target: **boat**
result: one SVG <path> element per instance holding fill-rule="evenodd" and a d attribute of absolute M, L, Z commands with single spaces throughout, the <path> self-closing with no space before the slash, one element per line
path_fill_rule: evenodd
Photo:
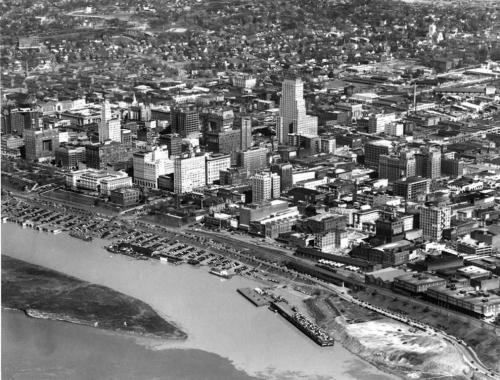
<path fill-rule="evenodd" d="M 195 259 L 189 259 L 187 262 L 188 264 L 193 265 L 197 265 L 201 262 L 199 260 Z"/>
<path fill-rule="evenodd" d="M 228 270 L 225 270 L 217 268 L 214 267 L 209 270 L 209 273 L 213 274 L 219 277 L 227 279 L 230 279 L 231 277 L 227 271 Z"/>
<path fill-rule="evenodd" d="M 184 261 L 182 260 L 184 259 L 169 255 L 163 255 L 161 256 L 160 257 L 160 262 L 176 264 L 180 264 Z"/>
<path fill-rule="evenodd" d="M 69 233 L 69 236 L 73 237 L 78 238 L 85 241 L 92 241 L 92 236 L 82 231 L 80 231 L 74 230 Z"/>

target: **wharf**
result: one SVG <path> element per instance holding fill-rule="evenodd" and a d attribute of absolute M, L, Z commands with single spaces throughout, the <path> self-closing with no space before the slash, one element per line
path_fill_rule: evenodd
<path fill-rule="evenodd" d="M 254 289 L 250 288 L 240 288 L 236 291 L 256 306 L 260 307 L 268 305 L 272 302 L 272 298 L 264 293 L 260 293 Z"/>

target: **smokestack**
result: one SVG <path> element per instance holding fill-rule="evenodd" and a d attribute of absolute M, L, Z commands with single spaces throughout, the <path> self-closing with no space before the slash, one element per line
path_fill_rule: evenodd
<path fill-rule="evenodd" d="M 417 94 L 416 93 L 416 82 L 414 82 L 414 92 L 413 96 L 414 110 L 415 113 L 417 111 L 416 107 L 417 103 L 416 98 Z"/>

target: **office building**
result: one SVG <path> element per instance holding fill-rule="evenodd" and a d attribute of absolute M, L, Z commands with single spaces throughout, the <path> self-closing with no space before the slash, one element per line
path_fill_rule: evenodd
<path fill-rule="evenodd" d="M 322 153 L 332 154 L 335 153 L 336 147 L 336 138 L 332 136 L 324 136 L 326 137 L 321 137 L 321 147 L 320 149 Z"/>
<path fill-rule="evenodd" d="M 310 116 L 306 114 L 306 106 L 303 94 L 303 83 L 301 79 L 298 78 L 294 79 L 285 79 L 282 85 L 282 92 L 280 102 L 280 110 L 277 122 L 277 135 L 279 143 L 289 145 L 289 135 L 317 136 L 317 117 Z"/>
<path fill-rule="evenodd" d="M 416 170 L 416 161 L 414 157 L 406 153 L 402 153 L 400 156 L 392 155 L 381 155 L 379 158 L 379 178 L 387 178 L 391 182 L 407 177 L 411 177 L 415 176 Z"/>
<path fill-rule="evenodd" d="M 137 148 L 129 146 L 116 142 L 109 141 L 103 144 L 87 145 L 85 147 L 85 153 L 86 157 L 85 160 L 87 167 L 98 169 L 104 169 L 109 166 L 122 165 L 126 167 L 132 167 L 132 157 Z"/>
<path fill-rule="evenodd" d="M 291 189 L 293 185 L 293 166 L 289 163 L 278 163 L 276 164 L 272 164 L 270 168 L 271 172 L 275 173 L 279 175 L 281 180 L 280 187 L 281 185 L 281 191 L 287 191 Z"/>
<path fill-rule="evenodd" d="M 220 172 L 228 169 L 231 165 L 231 159 L 230 155 L 218 154 L 214 154 L 206 157 L 206 170 L 205 168 L 206 176 L 206 184 L 212 184 L 215 182 L 220 180 Z"/>
<path fill-rule="evenodd" d="M 395 122 L 396 118 L 396 114 L 392 113 L 386 114 L 375 114 L 370 116 L 368 120 L 368 133 L 375 134 L 385 132 L 385 127 L 389 124 Z"/>
<path fill-rule="evenodd" d="M 229 130 L 218 132 L 209 132 L 205 133 L 205 139 L 208 152 L 209 151 L 217 153 L 230 154 L 235 154 L 235 152 L 241 151 L 241 132 L 238 130 L 229 129 Z"/>
<path fill-rule="evenodd" d="M 121 121 L 118 119 L 113 119 L 112 116 L 110 105 L 108 100 L 105 100 L 102 105 L 101 112 L 101 118 L 98 129 L 99 141 L 101 143 L 108 141 L 112 141 L 121 142 L 122 138 L 121 133 Z"/>
<path fill-rule="evenodd" d="M 202 123 L 202 130 L 205 132 L 220 132 L 232 129 L 234 121 L 234 113 L 232 109 L 226 109 L 223 108 L 219 109 L 211 110 L 208 112 L 203 113 L 199 116 Z"/>
<path fill-rule="evenodd" d="M 232 186 L 244 184 L 244 183 L 248 182 L 248 172 L 243 168 L 236 168 L 232 167 L 220 171 L 220 175 L 219 182 L 220 180 L 220 185 L 224 186 L 228 185 Z"/>
<path fill-rule="evenodd" d="M 166 145 L 171 158 L 180 156 L 182 152 L 183 138 L 178 134 L 162 134 L 159 139 L 159 143 L 162 145 Z"/>
<path fill-rule="evenodd" d="M 268 152 L 267 148 L 255 148 L 242 152 L 238 152 L 237 157 L 237 162 L 238 166 L 242 167 L 246 170 L 252 174 L 268 166 L 268 160 L 267 156 Z"/>
<path fill-rule="evenodd" d="M 443 230 L 450 227 L 451 219 L 451 207 L 447 206 L 425 206 L 420 209 L 420 227 L 422 230 L 423 238 L 427 240 L 438 241 L 442 239 Z"/>
<path fill-rule="evenodd" d="M 267 201 L 275 198 L 279 198 L 281 192 L 280 185 L 280 177 L 275 173 L 258 173 L 252 177 L 251 181 L 252 187 L 252 202 L 258 202 Z"/>
<path fill-rule="evenodd" d="M 178 133 L 182 138 L 191 137 L 198 137 L 200 130 L 200 117 L 198 111 L 193 108 L 175 108 L 171 110 L 170 118 L 172 133 Z"/>
<path fill-rule="evenodd" d="M 415 155 L 416 161 L 416 175 L 424 178 L 428 178 L 433 179 L 441 177 L 441 152 L 436 149 L 427 149 L 422 152 Z"/>
<path fill-rule="evenodd" d="M 252 131 L 252 125 L 251 118 L 246 116 L 245 117 L 241 117 L 240 136 L 240 142 L 241 150 L 246 150 L 250 148 L 253 144 Z"/>
<path fill-rule="evenodd" d="M 176 158 L 174 162 L 174 192 L 178 194 L 182 194 L 187 192 L 191 192 L 195 189 L 205 186 L 206 182 L 205 163 L 206 159 L 205 156 L 194 156 L 186 158 Z"/>
<path fill-rule="evenodd" d="M 461 159 L 451 158 L 442 157 L 441 162 L 441 174 L 444 176 L 448 176 L 452 178 L 456 178 L 464 175 L 464 163 Z"/>
<path fill-rule="evenodd" d="M 15 108 L 10 106 L 2 107 L 3 110 L 1 120 L 1 130 L 2 134 L 7 134 L 22 135 L 25 129 L 38 129 L 41 127 L 42 117 L 41 119 L 42 113 L 38 109 L 30 107 L 23 107 Z"/>
<path fill-rule="evenodd" d="M 61 146 L 55 150 L 55 164 L 65 169 L 69 169 L 77 167 L 78 163 L 85 162 L 86 158 L 86 151 L 85 147 L 65 146 Z"/>
<path fill-rule="evenodd" d="M 365 146 L 365 166 L 372 169 L 379 170 L 379 162 L 380 156 L 384 155 L 388 155 L 393 151 L 393 146 L 391 142 L 387 140 L 375 140 L 368 142 Z"/>
<path fill-rule="evenodd" d="M 425 200 L 426 195 L 429 193 L 431 180 L 419 177 L 408 177 L 408 178 L 395 181 L 393 187 L 393 191 L 394 195 L 404 197 L 406 200 L 416 202 Z"/>
<path fill-rule="evenodd" d="M 139 186 L 154 189 L 158 189 L 158 178 L 160 175 L 171 174 L 174 172 L 174 168 L 173 161 L 169 159 L 168 150 L 164 147 L 157 147 L 151 151 L 143 151 L 134 153 L 133 158 L 134 179 L 134 183 Z"/>
<path fill-rule="evenodd" d="M 55 157 L 55 152 L 59 145 L 59 133 L 58 129 L 37 129 L 39 130 L 31 129 L 24 130 L 24 137 L 26 156 L 27 161 L 43 161 L 50 160 Z"/>

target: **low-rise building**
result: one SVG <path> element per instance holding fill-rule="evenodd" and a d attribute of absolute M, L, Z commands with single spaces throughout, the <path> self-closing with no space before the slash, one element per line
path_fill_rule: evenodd
<path fill-rule="evenodd" d="M 426 292 L 429 288 L 434 287 L 442 286 L 446 285 L 446 280 L 440 277 L 433 275 L 425 273 L 410 273 L 394 278 L 394 288 L 397 290 L 402 290 L 414 294 L 421 294 Z"/>
<path fill-rule="evenodd" d="M 127 206 L 131 206 L 139 203 L 140 199 L 140 190 L 135 188 L 121 188 L 110 191 L 110 201 L 118 205 L 126 207 Z"/>
<path fill-rule="evenodd" d="M 498 316 L 500 313 L 500 296 L 477 290 L 471 287 L 457 288 L 449 288 L 443 285 L 429 288 L 427 291 L 426 296 L 431 300 L 441 306 L 457 310 L 467 314 L 479 317 L 485 317 Z"/>
<path fill-rule="evenodd" d="M 81 170 L 73 171 L 66 174 L 66 186 L 73 189 L 83 189 L 97 192 L 108 196 L 112 190 L 132 186 L 132 178 L 128 176 L 128 174 L 122 171 L 115 172 L 102 170 L 90 169 L 85 169 Z"/>

